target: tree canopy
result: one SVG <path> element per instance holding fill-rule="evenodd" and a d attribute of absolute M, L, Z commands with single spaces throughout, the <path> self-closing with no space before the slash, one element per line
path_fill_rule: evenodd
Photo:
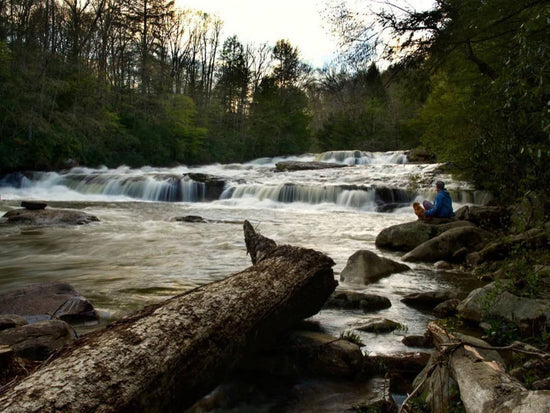
<path fill-rule="evenodd" d="M 169 0 L 86 0 L 0 1 L 0 172 L 27 169 L 57 169 L 75 165 L 140 166 L 242 161 L 256 157 L 295 154 L 308 151 L 347 149 L 374 150 L 411 149 L 421 144 L 451 166 L 456 174 L 503 199 L 511 199 L 531 189 L 548 193 L 550 144 L 549 36 L 550 8 L 545 0 L 436 0 L 430 10 L 416 11 L 403 2 L 390 3 L 370 2 L 365 10 L 355 10 L 343 0 L 335 3 L 327 14 L 335 33 L 342 34 L 342 59 L 315 71 L 301 60 L 299 49 L 283 38 L 272 45 L 242 44 L 236 36 L 220 39 L 223 23 L 218 17 L 200 11 L 179 9 Z"/>

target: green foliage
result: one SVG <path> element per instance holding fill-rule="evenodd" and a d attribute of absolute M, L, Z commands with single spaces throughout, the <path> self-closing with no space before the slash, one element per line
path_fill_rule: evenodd
<path fill-rule="evenodd" d="M 515 323 L 499 317 L 493 316 L 484 319 L 484 322 L 488 324 L 490 327 L 482 338 L 494 345 L 501 346 L 506 346 L 517 340 L 521 337 L 518 326 Z"/>
<path fill-rule="evenodd" d="M 352 331 L 346 331 L 340 333 L 340 339 L 342 339 L 350 342 L 356 344 L 361 347 L 365 346 L 365 345 L 361 340 L 360 336 L 356 333 Z"/>

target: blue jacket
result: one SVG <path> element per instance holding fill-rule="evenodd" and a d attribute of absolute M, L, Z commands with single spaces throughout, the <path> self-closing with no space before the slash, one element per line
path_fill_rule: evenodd
<path fill-rule="evenodd" d="M 425 215 L 429 217 L 451 218 L 455 215 L 453 211 L 452 200 L 450 195 L 448 191 L 444 190 L 438 190 L 434 203 L 434 207 L 428 210 L 426 210 Z"/>

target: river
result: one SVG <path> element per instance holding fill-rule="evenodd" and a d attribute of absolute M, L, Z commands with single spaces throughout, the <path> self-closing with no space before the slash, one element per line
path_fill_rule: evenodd
<path fill-rule="evenodd" d="M 408 164 L 405 152 L 372 153 L 353 151 L 341 151 L 322 154 L 307 154 L 299 157 L 261 159 L 242 164 L 165 168 L 75 168 L 70 171 L 11 175 L 0 180 L 0 214 L 19 206 L 21 200 L 45 200 L 51 208 L 74 208 L 97 216 L 101 221 L 89 225 L 74 227 L 45 227 L 0 225 L 0 293 L 32 283 L 48 281 L 66 281 L 92 302 L 101 315 L 100 326 L 79 326 L 81 334 L 100 327 L 151 304 L 204 284 L 224 278 L 251 265 L 244 243 L 242 220 L 249 220 L 259 232 L 281 244 L 290 244 L 320 250 L 334 259 L 336 279 L 353 252 L 363 249 L 376 251 L 379 255 L 399 260 L 400 254 L 376 250 L 374 243 L 377 235 L 384 227 L 416 220 L 410 205 L 413 200 L 434 199 L 433 183 L 437 178 L 445 181 L 455 201 L 455 209 L 467 203 L 484 203 L 484 195 L 440 172 L 440 164 Z M 423 334 L 432 316 L 404 305 L 400 300 L 405 294 L 442 288 L 465 289 L 472 277 L 459 271 L 436 272 L 430 265 L 414 264 L 410 271 L 396 274 L 364 287 L 339 285 L 344 288 L 383 295 L 391 299 L 392 307 L 373 314 L 351 311 L 323 310 L 313 317 L 325 331 L 336 336 L 371 317 L 389 318 L 406 326 L 403 331 L 382 335 L 360 332 L 366 354 L 412 351 L 401 343 L 402 335 Z M 275 173 L 275 164 L 281 160 L 308 161 L 318 160 L 349 165 L 341 168 Z M 224 182 L 223 192 L 213 201 L 205 185 L 192 179 L 187 174 L 205 174 Z M 179 222 L 175 218 L 190 215 L 202 216 L 208 223 Z"/>

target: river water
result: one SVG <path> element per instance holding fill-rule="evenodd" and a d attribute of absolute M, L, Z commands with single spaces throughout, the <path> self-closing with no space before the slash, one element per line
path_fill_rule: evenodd
<path fill-rule="evenodd" d="M 81 333 L 100 327 L 151 304 L 204 284 L 224 278 L 251 265 L 246 251 L 242 229 L 243 220 L 248 220 L 264 235 L 281 244 L 290 244 L 323 251 L 337 263 L 334 268 L 337 280 L 347 260 L 358 249 L 374 250 L 379 255 L 398 260 L 401 254 L 376 250 L 374 243 L 379 232 L 386 227 L 415 220 L 410 204 L 414 200 L 433 199 L 433 184 L 436 179 L 444 179 L 455 200 L 455 210 L 463 204 L 483 202 L 483 195 L 473 190 L 467 183 L 455 181 L 440 171 L 440 164 L 409 164 L 404 152 L 366 153 L 345 151 L 291 158 L 260 159 L 246 164 L 210 165 L 201 167 L 92 169 L 78 168 L 58 173 L 15 174 L 0 180 L 0 214 L 19 206 L 21 200 L 45 200 L 51 208 L 72 208 L 96 215 L 101 221 L 83 226 L 44 227 L 0 225 L 0 293 L 38 282 L 51 281 L 66 281 L 92 302 L 101 315 L 100 326 L 78 327 Z M 403 335 L 422 334 L 433 316 L 406 306 L 399 301 L 405 294 L 443 288 L 464 289 L 472 281 L 471 276 L 459 271 L 437 272 L 430 265 L 413 264 L 410 271 L 396 274 L 364 287 L 339 285 L 343 288 L 388 296 L 393 307 L 371 314 L 346 310 L 323 310 L 313 318 L 327 332 L 337 336 L 372 317 L 393 319 L 407 327 L 403 331 L 381 335 L 360 332 L 365 354 L 412 351 L 401 343 Z M 320 160 L 350 165 L 342 168 L 275 173 L 274 165 L 281 160 L 311 161 Z M 213 201 L 204 185 L 190 178 L 189 173 L 212 175 L 225 183 L 222 194 Z M 208 223 L 178 222 L 175 218 L 190 215 L 202 216 Z"/>

